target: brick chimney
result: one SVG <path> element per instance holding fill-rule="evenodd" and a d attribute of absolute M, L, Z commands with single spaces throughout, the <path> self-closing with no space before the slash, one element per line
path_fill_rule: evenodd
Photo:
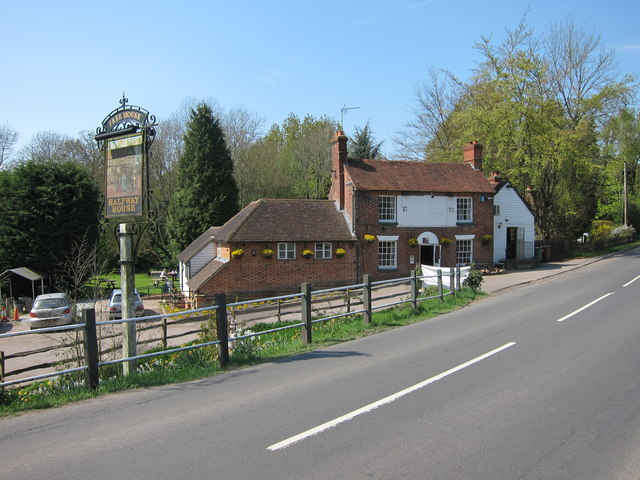
<path fill-rule="evenodd" d="M 344 210 L 345 197 L 344 164 L 347 160 L 347 137 L 342 130 L 338 130 L 331 144 L 332 167 L 331 186 L 329 196 L 330 199 L 338 202 L 339 210 Z"/>
<path fill-rule="evenodd" d="M 475 140 L 473 142 L 469 142 L 463 149 L 464 153 L 464 162 L 469 165 L 473 168 L 480 171 L 482 170 L 482 154 L 483 146 Z"/>
<path fill-rule="evenodd" d="M 496 187 L 499 184 L 504 180 L 502 176 L 497 172 L 492 172 L 488 179 L 492 186 Z"/>

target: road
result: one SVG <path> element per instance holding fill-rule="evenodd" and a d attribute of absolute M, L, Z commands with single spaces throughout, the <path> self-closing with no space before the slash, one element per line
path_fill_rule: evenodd
<path fill-rule="evenodd" d="M 431 320 L 277 362 L 239 370 L 195 382 L 132 391 L 53 409 L 0 420 L 0 477 L 10 479 L 111 479 L 115 478 L 156 479 L 390 479 L 640 479 L 640 327 L 638 308 L 640 251 L 632 250 L 535 284 L 520 287 Z"/>

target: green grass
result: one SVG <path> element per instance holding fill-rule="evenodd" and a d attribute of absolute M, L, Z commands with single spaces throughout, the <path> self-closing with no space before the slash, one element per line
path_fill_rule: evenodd
<path fill-rule="evenodd" d="M 136 288 L 141 295 L 152 294 L 161 294 L 162 292 L 161 286 L 154 286 L 154 278 L 150 277 L 147 273 L 136 273 L 134 283 Z M 121 277 L 119 273 L 110 273 L 112 274 L 101 275 L 92 279 L 91 283 L 94 284 L 100 279 L 100 285 L 106 286 L 107 284 L 105 280 L 113 282 L 115 286 L 114 288 L 120 288 Z M 107 296 L 110 292 L 110 288 L 105 288 Z"/>
<path fill-rule="evenodd" d="M 631 243 L 607 248 L 607 249 L 591 252 L 584 252 L 579 255 L 580 257 L 589 258 L 600 256 L 630 249 L 640 246 L 640 241 Z"/>
<path fill-rule="evenodd" d="M 4 416 L 37 409 L 49 408 L 106 394 L 129 389 L 185 382 L 215 375 L 234 369 L 280 359 L 425 320 L 461 308 L 476 299 L 486 296 L 483 292 L 464 287 L 455 297 L 448 296 L 442 301 L 434 299 L 421 301 L 414 311 L 409 304 L 386 310 L 374 312 L 371 324 L 364 324 L 361 314 L 313 323 L 313 344 L 303 345 L 300 328 L 292 328 L 232 342 L 229 368 L 222 369 L 217 360 L 217 349 L 209 347 L 155 357 L 138 362 L 136 373 L 126 376 L 121 375 L 121 365 L 102 366 L 100 372 L 101 384 L 97 390 L 91 391 L 84 386 L 82 375 L 71 375 L 33 384 L 23 388 L 11 387 L 0 389 L 0 415 Z M 294 324 L 300 322 L 262 323 L 252 326 L 250 330 L 254 333 Z"/>

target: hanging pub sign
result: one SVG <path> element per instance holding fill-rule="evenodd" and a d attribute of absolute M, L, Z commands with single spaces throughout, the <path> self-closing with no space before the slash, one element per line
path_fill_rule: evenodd
<path fill-rule="evenodd" d="M 127 104 L 128 99 L 123 96 L 120 102 L 121 106 L 110 113 L 102 122 L 102 127 L 98 128 L 95 137 L 104 153 L 105 176 L 104 199 L 101 217 L 106 220 L 125 217 L 149 217 L 148 166 L 149 148 L 155 136 L 155 117 L 143 108 Z"/>
<path fill-rule="evenodd" d="M 128 216 L 143 216 L 143 178 L 145 159 L 145 144 L 144 131 L 130 135 L 106 140 L 105 148 L 106 152 L 105 163 L 106 177 L 105 194 L 106 205 L 105 218 Z"/>

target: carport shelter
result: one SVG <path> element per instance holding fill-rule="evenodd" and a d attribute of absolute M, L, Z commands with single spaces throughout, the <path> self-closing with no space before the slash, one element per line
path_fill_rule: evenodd
<path fill-rule="evenodd" d="M 44 292 L 44 276 L 35 272 L 29 268 L 23 267 L 19 267 L 21 268 L 9 269 L 0 274 L 0 284 L 1 286 L 5 279 L 9 279 L 9 297 L 14 297 L 14 290 L 17 296 L 26 296 L 25 293 L 28 293 L 28 281 L 31 281 L 31 295 L 35 300 L 36 294 L 36 282 L 40 282 L 40 292 Z M 0 286 L 0 298 L 3 297 L 2 287 Z"/>

